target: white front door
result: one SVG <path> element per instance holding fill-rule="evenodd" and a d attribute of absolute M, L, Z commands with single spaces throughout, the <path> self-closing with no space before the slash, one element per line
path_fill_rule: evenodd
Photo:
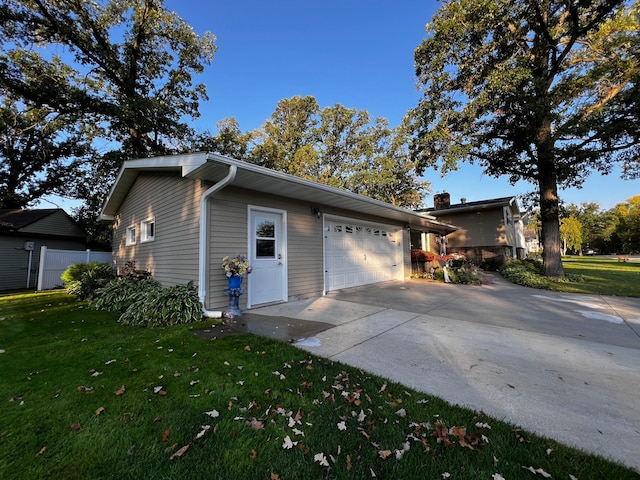
<path fill-rule="evenodd" d="M 285 212 L 271 209 L 261 209 L 257 207 L 249 207 L 250 259 L 252 271 L 248 278 L 248 307 L 260 304 L 287 301 L 287 288 L 286 237 Z"/>

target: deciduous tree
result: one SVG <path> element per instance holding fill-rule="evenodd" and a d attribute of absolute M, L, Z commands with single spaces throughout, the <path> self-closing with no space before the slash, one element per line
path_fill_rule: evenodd
<path fill-rule="evenodd" d="M 54 111 L 86 114 L 85 120 L 103 123 L 107 139 L 119 142 L 131 158 L 166 152 L 189 131 L 184 117 L 198 117 L 199 100 L 207 98 L 204 84 L 193 85 L 193 75 L 202 72 L 215 53 L 214 38 L 210 33 L 200 36 L 176 14 L 165 9 L 162 0 L 104 0 L 98 1 L 70 0 L 62 2 L 47 0 L 0 0 L 0 29 L 2 44 L 0 59 L 0 83 L 3 87 L 37 105 L 47 105 Z"/>
<path fill-rule="evenodd" d="M 0 208 L 20 209 L 28 206 L 43 196 L 52 194 L 67 195 L 67 186 L 73 182 L 82 164 L 87 161 L 91 149 L 85 135 L 80 131 L 73 115 L 58 114 L 46 107 L 41 107 L 20 101 L 8 94 L 0 94 Z"/>
<path fill-rule="evenodd" d="M 566 255 L 567 250 L 572 250 L 576 252 L 581 252 L 583 237 L 583 227 L 579 220 L 576 217 L 570 216 L 561 220 L 560 232 L 562 243 L 562 254 Z"/>
<path fill-rule="evenodd" d="M 626 42 L 604 44 L 598 63 L 589 57 L 590 42 L 595 41 L 608 20 L 629 15 L 621 0 L 598 0 L 587 2 L 560 0 L 461 0 L 446 2 L 427 26 L 427 37 L 415 51 L 416 73 L 424 95 L 418 106 L 409 113 L 415 134 L 412 152 L 422 167 L 439 166 L 445 172 L 457 168 L 460 161 L 478 162 L 490 176 L 507 175 L 512 182 L 523 179 L 535 184 L 539 197 L 544 267 L 546 276 L 563 277 L 560 246 L 558 186 L 579 186 L 592 169 L 608 174 L 617 161 L 631 166 L 637 159 L 637 144 L 622 120 L 637 105 L 631 92 L 637 89 L 637 72 L 624 81 L 611 82 L 633 56 L 624 55 Z M 615 130 L 607 126 L 607 119 L 615 122 Z"/>
<path fill-rule="evenodd" d="M 180 151 L 193 134 L 186 119 L 198 117 L 199 102 L 207 98 L 205 85 L 194 83 L 194 79 L 212 60 L 216 49 L 213 34 L 199 35 L 176 14 L 164 8 L 163 0 L 0 0 L 0 87 L 26 103 L 62 116 L 75 115 L 83 129 L 92 128 L 99 141 L 99 153 L 92 158 L 92 163 L 75 172 L 77 181 L 67 184 L 67 194 L 86 201 L 81 213 L 83 220 L 97 215 L 98 209 L 124 160 Z M 25 162 L 32 162 L 32 158 L 24 157 Z"/>
<path fill-rule="evenodd" d="M 622 249 L 623 253 L 635 253 L 640 252 L 640 195 L 629 198 L 626 202 L 615 205 L 613 211 L 618 219 L 618 223 L 616 229 L 617 236 L 622 240 Z"/>
<path fill-rule="evenodd" d="M 253 136 L 257 143 L 248 156 L 254 163 L 364 195 L 399 206 L 414 208 L 421 206 L 422 195 L 428 190 L 428 182 L 420 180 L 416 172 L 416 162 L 411 159 L 408 153 L 408 135 L 404 126 L 391 129 L 385 119 L 379 118 L 372 121 L 367 111 L 348 108 L 338 104 L 320 109 L 314 97 L 308 96 L 281 100 L 271 117 Z"/>

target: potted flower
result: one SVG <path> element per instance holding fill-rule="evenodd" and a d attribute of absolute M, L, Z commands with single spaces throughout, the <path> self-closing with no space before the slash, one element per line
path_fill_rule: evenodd
<path fill-rule="evenodd" d="M 243 278 L 252 271 L 252 269 L 246 256 L 237 253 L 234 257 L 226 256 L 223 258 L 222 267 L 228 279 L 230 288 L 239 288 Z"/>

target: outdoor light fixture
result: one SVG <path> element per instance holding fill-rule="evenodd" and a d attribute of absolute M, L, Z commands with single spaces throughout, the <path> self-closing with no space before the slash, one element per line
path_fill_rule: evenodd
<path fill-rule="evenodd" d="M 321 218 L 322 212 L 316 207 L 312 207 L 312 214 L 316 216 L 317 218 Z"/>

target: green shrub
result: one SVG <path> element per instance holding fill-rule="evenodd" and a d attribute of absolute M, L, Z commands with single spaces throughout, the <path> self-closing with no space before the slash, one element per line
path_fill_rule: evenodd
<path fill-rule="evenodd" d="M 501 258 L 497 257 L 491 257 L 483 260 L 480 264 L 480 268 L 485 271 L 490 271 L 494 272 L 499 271 L 503 264 L 504 263 Z"/>
<path fill-rule="evenodd" d="M 551 289 L 551 283 L 543 274 L 542 265 L 540 262 L 532 260 L 509 260 L 500 268 L 500 273 L 508 280 L 515 284 L 542 289 Z"/>
<path fill-rule="evenodd" d="M 197 322 L 202 320 L 202 305 L 199 300 L 196 289 L 192 281 L 185 285 L 178 285 L 169 288 L 149 289 L 146 294 L 131 304 L 119 318 L 119 322 L 128 325 L 148 326 L 155 327 Z"/>
<path fill-rule="evenodd" d="M 452 283 L 463 284 L 473 284 L 477 285 L 481 284 L 482 279 L 480 274 L 475 266 L 467 264 L 459 268 L 448 269 L 448 274 L 450 279 Z"/>
<path fill-rule="evenodd" d="M 505 278 L 515 284 L 541 289 L 556 290 L 562 290 L 559 284 L 570 283 L 581 283 L 586 281 L 582 275 L 567 275 L 562 278 L 547 278 L 544 274 L 542 262 L 531 259 L 526 259 L 524 260 L 509 260 L 501 267 L 500 272 Z"/>
<path fill-rule="evenodd" d="M 134 280 L 130 278 L 121 278 L 112 281 L 104 288 L 97 292 L 98 298 L 94 303 L 95 308 L 103 310 L 115 311 L 121 314 L 118 321 L 126 325 L 147 326 L 155 327 L 196 322 L 202 320 L 202 305 L 198 298 L 197 291 L 192 281 L 185 285 L 178 285 L 168 288 L 163 287 L 153 279 Z"/>
<path fill-rule="evenodd" d="M 117 278 L 109 282 L 104 288 L 100 289 L 96 292 L 96 299 L 93 306 L 97 309 L 117 312 L 121 314 L 125 312 L 131 305 L 146 297 L 150 291 L 162 289 L 161 285 L 157 281 L 150 279 L 137 280 L 130 278 Z"/>
<path fill-rule="evenodd" d="M 69 266 L 63 273 L 61 277 L 68 293 L 74 295 L 81 300 L 91 300 L 94 296 L 96 291 L 106 285 L 115 275 L 113 269 L 110 264 L 93 262 L 91 263 L 80 263 Z"/>

